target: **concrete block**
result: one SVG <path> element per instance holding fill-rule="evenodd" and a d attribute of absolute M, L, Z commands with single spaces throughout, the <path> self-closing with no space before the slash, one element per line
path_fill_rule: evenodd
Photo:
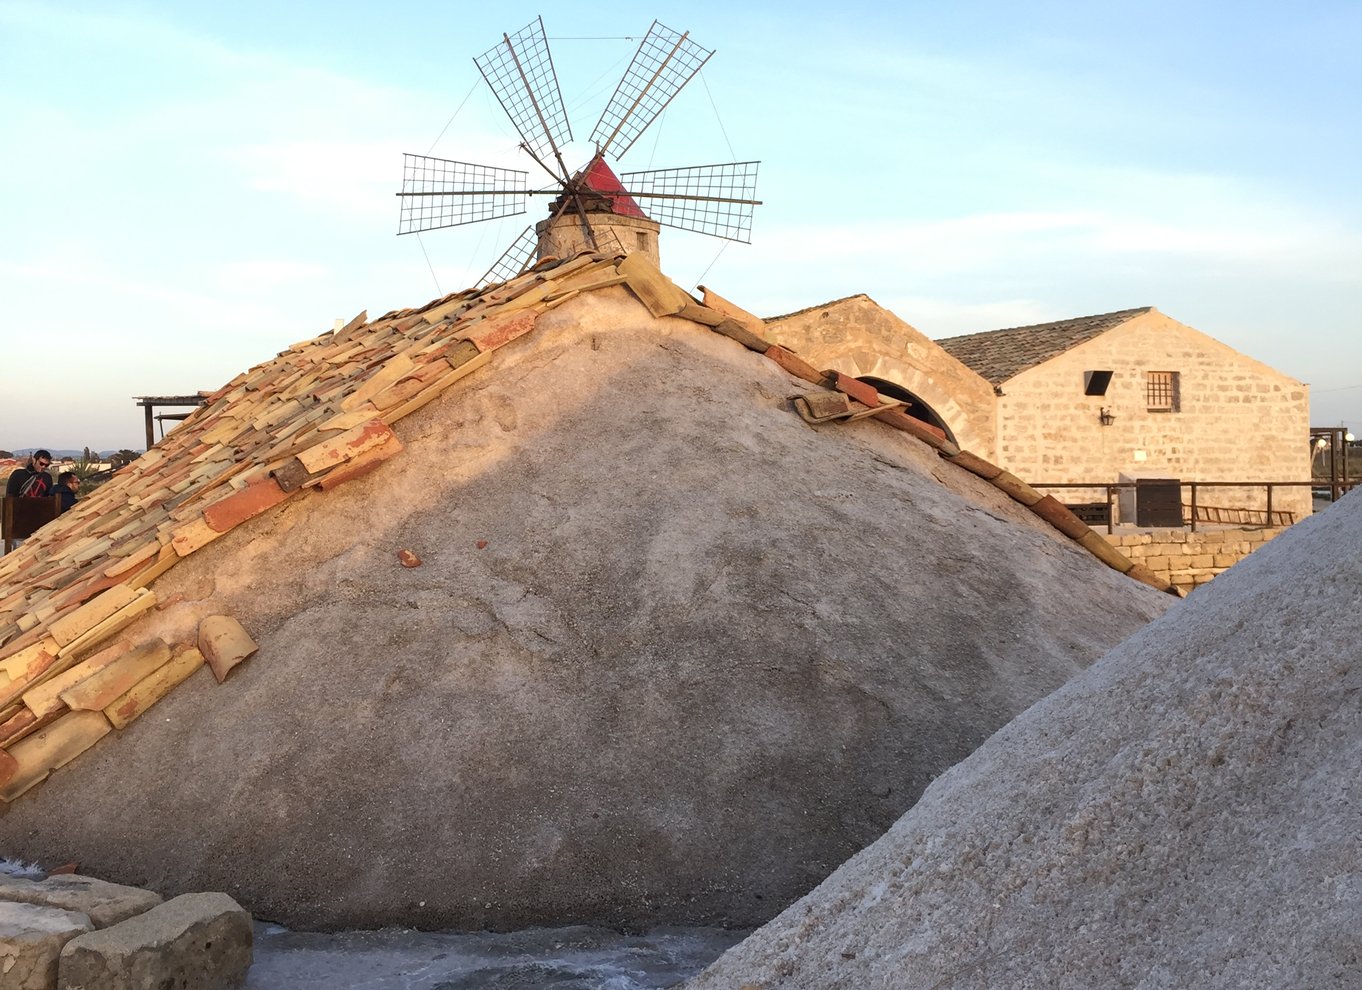
<path fill-rule="evenodd" d="M 163 902 L 160 895 L 141 888 L 116 884 L 77 874 L 53 875 L 40 882 L 0 875 L 0 902 L 28 904 L 59 909 L 87 916 L 94 929 L 105 928 L 145 912 Z"/>
<path fill-rule="evenodd" d="M 242 986 L 252 960 L 252 931 L 250 915 L 224 893 L 184 894 L 116 925 L 72 938 L 61 951 L 56 986 L 60 990 L 131 990 L 158 987 L 183 987 L 198 990 L 228 990 Z"/>
<path fill-rule="evenodd" d="M 60 953 L 69 941 L 94 930 L 91 921 L 83 914 L 39 905 L 4 901 L 0 903 L 0 985 L 9 990 L 49 990 L 57 983 Z"/>

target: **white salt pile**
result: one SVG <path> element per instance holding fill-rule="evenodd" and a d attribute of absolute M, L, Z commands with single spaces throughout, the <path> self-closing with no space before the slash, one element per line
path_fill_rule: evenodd
<path fill-rule="evenodd" d="M 163 891 L 226 890 L 257 916 L 303 929 L 401 925 L 430 930 L 562 925 L 762 924 L 898 819 L 932 780 L 1007 722 L 1175 602 L 1112 570 L 1015 501 L 906 434 L 869 422 L 813 430 L 789 408 L 790 393 L 808 388 L 771 361 L 687 320 L 657 320 L 620 286 L 557 306 L 476 376 L 399 424 L 404 454 L 321 499 L 294 500 L 214 541 L 156 582 L 161 604 L 138 635 L 191 643 L 205 616 L 232 615 L 251 633 L 260 651 L 222 686 L 203 670 L 146 716 L 8 807 L 0 826 L 7 852 L 48 862 L 76 861 L 102 877 Z"/>
<path fill-rule="evenodd" d="M 1362 987 L 1362 653 L 1355 626 L 1362 595 L 1362 497 L 1355 494 L 1291 530 L 1111 651 L 1088 671 L 1026 711 L 933 785 L 890 831 L 691 983 L 686 988 L 930 988 L 1095 987 L 1301 988 Z"/>

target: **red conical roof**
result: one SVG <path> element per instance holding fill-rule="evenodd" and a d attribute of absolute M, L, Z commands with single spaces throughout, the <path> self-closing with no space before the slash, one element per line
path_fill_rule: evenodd
<path fill-rule="evenodd" d="M 609 200 L 612 212 L 618 215 L 649 219 L 636 202 L 627 192 L 618 178 L 601 157 L 596 157 L 584 170 L 583 180 L 585 185 L 592 190 L 602 194 Z"/>

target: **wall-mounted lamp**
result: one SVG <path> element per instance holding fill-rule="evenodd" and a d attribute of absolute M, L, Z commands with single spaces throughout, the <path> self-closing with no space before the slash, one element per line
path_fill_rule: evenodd
<path fill-rule="evenodd" d="M 1099 414 L 1099 420 L 1102 426 L 1109 426 L 1113 424 L 1116 416 L 1106 407 L 1101 407 Z"/>

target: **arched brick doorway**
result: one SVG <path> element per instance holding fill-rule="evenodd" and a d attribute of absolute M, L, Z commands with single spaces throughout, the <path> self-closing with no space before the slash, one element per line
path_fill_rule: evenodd
<path fill-rule="evenodd" d="M 931 406 L 909 390 L 898 384 L 872 376 L 860 376 L 858 380 L 871 385 L 882 395 L 905 403 L 904 412 L 943 432 L 948 440 L 958 445 L 958 441 L 948 424 Z"/>

